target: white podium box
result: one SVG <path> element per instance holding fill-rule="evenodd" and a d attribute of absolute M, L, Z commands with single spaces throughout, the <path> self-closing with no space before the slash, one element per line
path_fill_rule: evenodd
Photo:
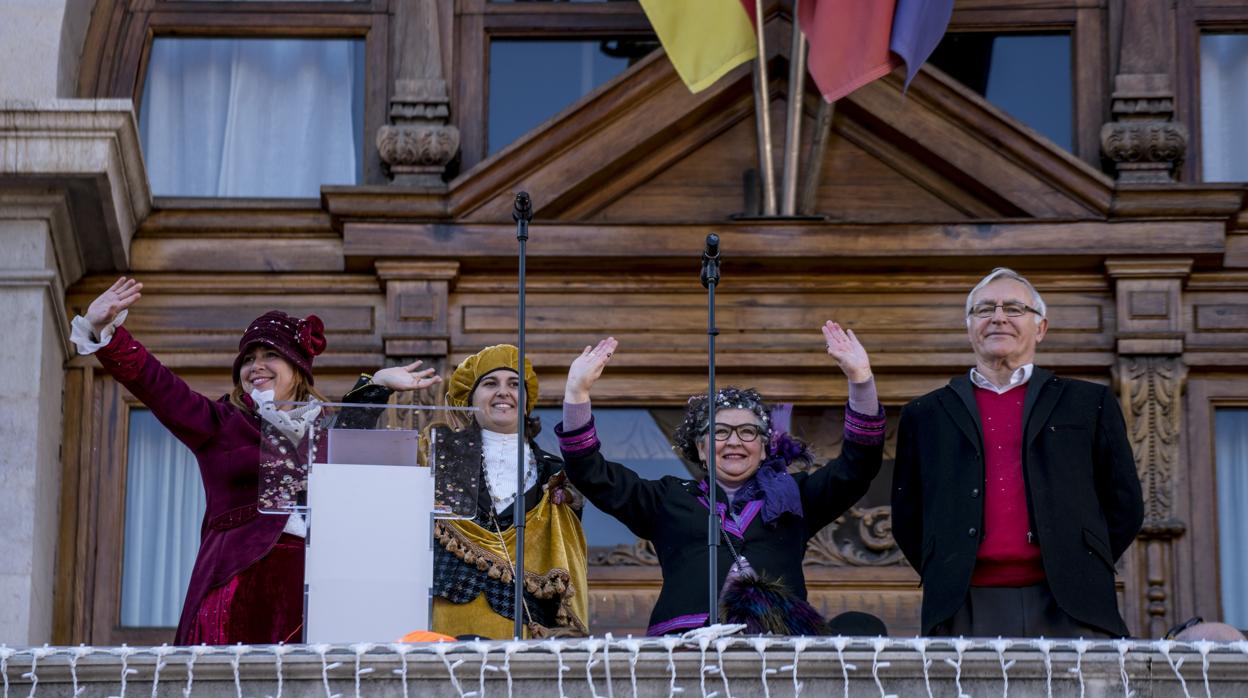
<path fill-rule="evenodd" d="M 471 409 L 424 406 L 323 403 L 318 411 L 307 403 L 288 403 L 290 420 L 272 414 L 262 422 L 260 509 L 265 514 L 301 517 L 306 525 L 304 642 L 315 643 L 392 642 L 409 632 L 429 628 L 433 576 L 432 519 L 473 516 L 477 498 L 477 476 L 439 468 L 434 426 L 462 424 L 472 419 Z"/>
<path fill-rule="evenodd" d="M 433 500 L 433 480 L 429 468 L 329 463 L 316 465 L 310 472 L 308 504 L 311 514 L 305 572 L 306 603 L 305 620 L 307 643 L 334 643 L 395 641 L 412 630 L 429 628 L 432 567 L 431 504 Z"/>

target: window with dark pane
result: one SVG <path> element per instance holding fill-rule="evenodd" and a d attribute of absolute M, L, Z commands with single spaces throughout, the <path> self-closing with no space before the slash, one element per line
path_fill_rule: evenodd
<path fill-rule="evenodd" d="M 1243 126 L 1248 116 L 1248 34 L 1208 34 L 1200 36 L 1200 111 L 1202 179 L 1207 182 L 1237 182 L 1248 181 L 1248 131 Z"/>
<path fill-rule="evenodd" d="M 1070 33 L 1023 34 L 1019 33 L 949 33 L 930 58 L 929 63 L 958 80 L 993 104 L 1067 150 L 1073 148 L 1073 88 Z"/>
<path fill-rule="evenodd" d="M 500 39 L 491 41 L 489 61 L 488 151 L 492 155 L 617 75 L 659 46 L 655 39 L 634 37 L 581 40 L 531 39 Z"/>

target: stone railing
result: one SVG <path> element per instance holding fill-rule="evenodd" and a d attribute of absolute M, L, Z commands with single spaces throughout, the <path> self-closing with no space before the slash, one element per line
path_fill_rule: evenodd
<path fill-rule="evenodd" d="M 208 647 L 0 647 L 5 696 L 149 696 L 154 698 L 323 696 L 329 698 L 444 696 L 455 698 L 494 696 L 706 696 L 727 697 L 838 696 L 1091 696 L 1248 696 L 1248 644 L 1059 640 L 979 640 L 801 637 L 797 638 L 718 636 L 705 630 L 682 637 L 397 644 L 308 645 Z"/>

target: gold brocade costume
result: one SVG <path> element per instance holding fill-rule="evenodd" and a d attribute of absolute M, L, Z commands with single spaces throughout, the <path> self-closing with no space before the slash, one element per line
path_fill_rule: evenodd
<path fill-rule="evenodd" d="M 561 473 L 551 478 L 538 505 L 527 512 L 525 543 L 525 589 L 530 595 L 555 606 L 553 625 L 542 625 L 526 612 L 526 638 L 568 634 L 587 635 L 588 606 L 586 542 L 579 518 L 569 504 L 571 495 Z M 442 520 L 435 524 L 435 539 L 442 548 L 496 584 L 512 584 L 516 537 L 515 528 L 510 526 L 499 533 L 467 520 Z M 492 638 L 512 637 L 515 621 L 496 612 L 483 591 L 466 603 L 458 603 L 435 595 L 432 624 L 434 632 L 455 636 L 471 634 Z"/>

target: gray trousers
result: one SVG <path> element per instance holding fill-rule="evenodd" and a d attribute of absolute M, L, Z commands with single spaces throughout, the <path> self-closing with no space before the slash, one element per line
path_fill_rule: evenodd
<path fill-rule="evenodd" d="M 1115 637 L 1106 631 L 1083 624 L 1062 610 L 1045 582 L 1025 587 L 971 587 L 963 605 L 951 618 L 936 625 L 931 632 L 931 636 L 970 637 L 987 637 L 1106 638 Z"/>

